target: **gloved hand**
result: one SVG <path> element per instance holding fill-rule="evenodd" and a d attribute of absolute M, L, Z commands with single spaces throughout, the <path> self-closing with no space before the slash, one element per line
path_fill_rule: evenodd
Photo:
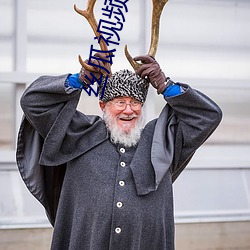
<path fill-rule="evenodd" d="M 140 67 L 136 72 L 140 77 L 144 79 L 145 78 L 147 77 L 153 87 L 157 89 L 157 93 L 160 94 L 164 92 L 166 88 L 166 86 L 164 83 L 166 82 L 166 78 L 164 73 L 162 71 L 159 64 L 158 63 L 154 58 L 148 55 L 144 56 L 138 56 L 133 59 L 136 61 L 140 61 L 143 63 Z"/>
<path fill-rule="evenodd" d="M 82 83 L 87 87 L 86 83 L 87 84 L 91 85 L 91 83 L 86 76 L 88 76 L 90 80 L 93 78 L 91 74 L 89 73 L 92 73 L 98 80 L 101 78 L 102 72 L 101 73 L 102 69 L 100 67 L 96 66 L 94 66 L 95 71 L 89 71 L 85 69 L 82 67 L 79 74 L 79 78 Z M 94 65 L 99 65 L 103 67 L 106 67 L 106 62 L 102 61 L 103 60 L 91 59 L 91 63 L 96 64 Z M 94 54 L 94 57 L 98 57 L 102 59 L 106 59 L 107 60 L 105 53 L 98 53 Z M 88 64 L 88 60 L 87 58 L 84 62 Z"/>

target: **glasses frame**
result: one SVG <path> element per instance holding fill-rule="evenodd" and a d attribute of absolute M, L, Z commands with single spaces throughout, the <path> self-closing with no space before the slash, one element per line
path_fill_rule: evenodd
<path fill-rule="evenodd" d="M 139 111 L 143 105 L 143 103 L 139 101 L 135 100 L 130 102 L 126 102 L 121 100 L 116 100 L 118 101 L 108 101 L 113 104 L 116 110 L 122 111 L 126 109 L 127 105 L 130 105 L 131 110 L 135 111 Z M 122 107 L 118 105 L 117 106 L 118 102 L 123 102 L 124 104 L 123 106 L 125 107 Z M 133 104 L 133 102 L 136 103 L 136 106 L 133 106 L 132 102 Z M 138 102 L 138 106 L 137 104 Z"/>

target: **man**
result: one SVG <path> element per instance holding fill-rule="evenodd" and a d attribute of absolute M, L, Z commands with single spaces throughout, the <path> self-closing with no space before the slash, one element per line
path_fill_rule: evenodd
<path fill-rule="evenodd" d="M 88 83 L 86 76 L 91 73 L 85 70 L 78 74 L 55 77 L 45 76 L 38 79 L 27 88 L 20 102 L 25 114 L 20 130 L 17 151 L 17 162 L 24 181 L 31 192 L 45 207 L 54 229 L 51 249 L 116 250 L 174 250 L 174 224 L 172 184 L 188 163 L 195 152 L 213 132 L 220 122 L 222 115 L 220 108 L 205 95 L 185 84 L 175 83 L 165 76 L 156 60 L 148 56 L 141 56 L 134 59 L 143 63 L 136 73 L 126 70 L 117 71 L 108 80 L 100 107 L 104 113 L 104 117 L 84 115 L 76 109 L 81 92 L 82 84 Z M 143 126 L 143 105 L 146 99 L 149 82 L 167 102 L 158 118 Z M 98 80 L 102 76 L 98 72 L 94 74 Z"/>

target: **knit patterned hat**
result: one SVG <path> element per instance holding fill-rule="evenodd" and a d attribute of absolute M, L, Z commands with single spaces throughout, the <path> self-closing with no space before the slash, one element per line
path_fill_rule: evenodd
<path fill-rule="evenodd" d="M 148 90 L 149 85 L 148 81 L 145 80 L 136 75 L 135 73 L 126 69 L 114 73 L 107 81 L 105 89 L 102 100 L 103 102 L 107 102 L 117 97 L 121 97 L 126 96 L 134 98 L 139 101 L 143 103 L 145 102 Z M 99 96 L 100 98 L 100 93 L 102 93 L 104 83 L 103 81 L 101 86 L 100 87 L 99 92 Z"/>

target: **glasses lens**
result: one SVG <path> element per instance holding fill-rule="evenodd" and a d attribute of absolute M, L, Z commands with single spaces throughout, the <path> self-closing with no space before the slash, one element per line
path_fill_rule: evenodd
<path fill-rule="evenodd" d="M 131 109 L 134 110 L 139 110 L 141 107 L 141 103 L 137 102 L 131 102 L 130 105 Z"/>
<path fill-rule="evenodd" d="M 141 103 L 137 101 L 133 101 L 129 103 L 128 103 L 121 101 L 116 101 L 118 102 L 114 102 L 115 108 L 118 110 L 122 110 L 126 109 L 126 106 L 129 105 L 131 106 L 129 107 L 133 110 L 138 110 L 140 109 L 142 104 Z"/>
<path fill-rule="evenodd" d="M 115 108 L 118 110 L 124 110 L 126 107 L 126 103 L 122 101 L 118 101 L 113 104 L 115 104 Z"/>

